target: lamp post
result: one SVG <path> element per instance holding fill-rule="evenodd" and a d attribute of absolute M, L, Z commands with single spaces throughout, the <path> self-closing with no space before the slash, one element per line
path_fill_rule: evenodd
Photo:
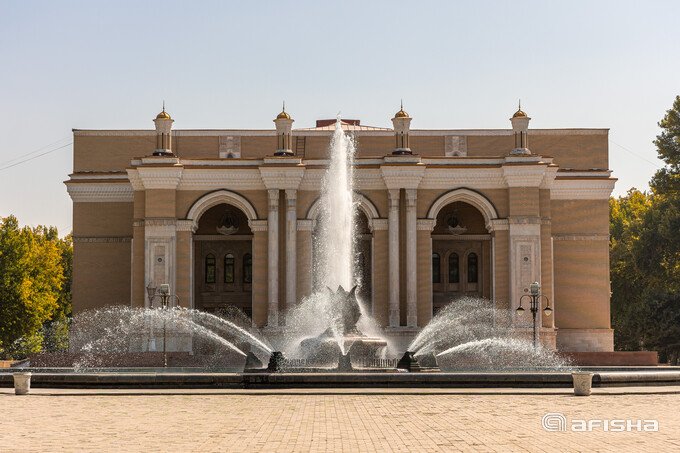
<path fill-rule="evenodd" d="M 544 310 L 545 316 L 550 316 L 552 312 L 550 305 L 550 301 L 548 297 L 540 293 L 540 285 L 537 281 L 530 285 L 529 294 L 522 295 L 520 298 L 520 302 L 519 306 L 516 310 L 519 315 L 523 314 L 525 310 L 522 306 L 522 300 L 526 297 L 530 299 L 530 308 L 533 318 L 533 340 L 534 348 L 539 348 L 539 340 L 537 320 L 537 314 L 540 308 L 541 297 L 546 299 L 546 307 Z"/>
<path fill-rule="evenodd" d="M 151 281 L 147 286 L 147 292 L 149 299 L 151 309 L 154 308 L 153 304 L 154 298 L 160 298 L 161 302 L 161 309 L 166 310 L 169 308 L 169 299 L 174 298 L 178 303 L 180 298 L 176 295 L 170 293 L 170 284 L 162 284 L 157 289 Z M 167 368 L 166 330 L 167 317 L 165 312 L 163 315 L 163 358 L 164 364 L 163 366 Z"/>

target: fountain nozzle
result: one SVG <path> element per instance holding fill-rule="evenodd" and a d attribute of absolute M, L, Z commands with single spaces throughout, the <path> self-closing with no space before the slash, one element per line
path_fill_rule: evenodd
<path fill-rule="evenodd" d="M 268 372 L 282 372 L 284 367 L 285 358 L 282 352 L 278 351 L 275 351 L 271 354 L 267 369 Z"/>
<path fill-rule="evenodd" d="M 349 351 L 345 354 L 340 354 L 339 358 L 337 371 L 342 372 L 349 372 L 353 371 L 353 368 L 351 362 L 350 356 L 350 352 Z"/>
<path fill-rule="evenodd" d="M 420 372 L 421 368 L 419 363 L 415 356 L 414 352 L 406 351 L 398 363 L 397 366 L 398 369 L 404 369 L 410 372 Z"/>

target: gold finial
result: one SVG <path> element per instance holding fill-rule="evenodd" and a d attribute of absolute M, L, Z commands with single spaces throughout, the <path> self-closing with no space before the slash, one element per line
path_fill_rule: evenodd
<path fill-rule="evenodd" d="M 513 118 L 522 117 L 527 117 L 527 114 L 521 110 L 521 98 L 518 103 L 518 108 L 517 112 L 514 113 Z"/>
<path fill-rule="evenodd" d="M 159 119 L 171 119 L 170 115 L 165 111 L 165 102 L 163 99 L 162 108 L 162 112 L 158 114 L 156 118 Z"/>
<path fill-rule="evenodd" d="M 395 114 L 395 118 L 409 118 L 409 116 L 403 109 L 403 100 L 402 98 L 400 105 L 400 111 Z"/>
<path fill-rule="evenodd" d="M 289 114 L 285 112 L 285 100 L 283 101 L 283 105 L 282 112 L 279 114 L 278 114 L 276 119 L 290 119 L 290 115 Z"/>

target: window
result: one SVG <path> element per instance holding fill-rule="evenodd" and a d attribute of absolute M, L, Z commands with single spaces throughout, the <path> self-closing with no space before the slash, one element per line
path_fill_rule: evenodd
<path fill-rule="evenodd" d="M 205 283 L 211 284 L 216 282 L 216 260 L 214 254 L 208 254 L 205 259 Z"/>
<path fill-rule="evenodd" d="M 435 283 L 440 283 L 441 281 L 440 262 L 440 255 L 436 253 L 432 253 L 432 282 Z"/>
<path fill-rule="evenodd" d="M 227 254 L 224 258 L 224 283 L 234 283 L 234 266 L 235 262 L 233 254 Z"/>
<path fill-rule="evenodd" d="M 252 283 L 252 258 L 251 254 L 245 254 L 243 258 L 243 283 L 248 283 L 248 284 Z"/>
<path fill-rule="evenodd" d="M 478 283 L 478 256 L 474 253 L 469 253 L 467 261 L 468 272 L 467 279 L 468 283 Z"/>
<path fill-rule="evenodd" d="M 449 256 L 449 283 L 459 283 L 459 256 L 455 253 L 451 253 Z"/>

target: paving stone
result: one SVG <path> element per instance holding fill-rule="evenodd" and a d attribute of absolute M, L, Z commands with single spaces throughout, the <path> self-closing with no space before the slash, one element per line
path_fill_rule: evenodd
<path fill-rule="evenodd" d="M 632 451 L 639 452 L 680 451 L 680 394 L 677 388 L 640 388 L 596 389 L 591 397 L 576 397 L 563 389 L 425 389 L 376 389 L 359 393 L 353 390 L 313 389 L 276 391 L 208 390 L 34 389 L 29 396 L 15 396 L 12 389 L 2 388 L 0 392 L 0 452 L 103 451 L 172 451 L 381 452 L 385 451 L 404 452 L 474 451 L 487 452 L 532 451 Z M 600 428 L 590 432 L 546 432 L 540 423 L 546 412 L 560 412 L 570 419 L 658 419 L 659 432 L 605 432 Z"/>

